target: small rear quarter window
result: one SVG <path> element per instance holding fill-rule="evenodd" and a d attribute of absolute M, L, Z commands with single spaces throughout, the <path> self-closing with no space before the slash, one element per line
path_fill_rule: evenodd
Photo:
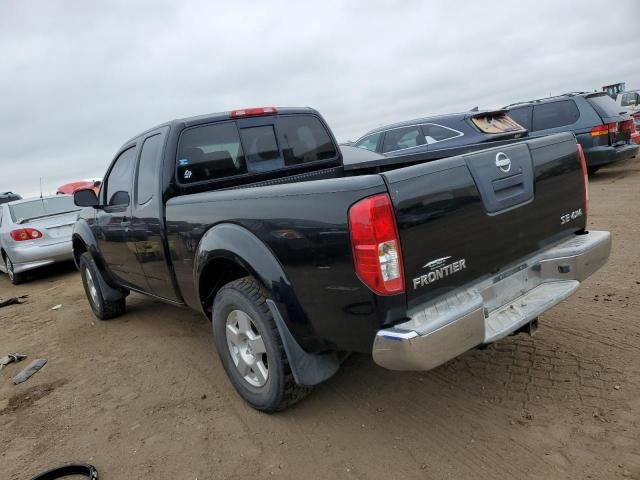
<path fill-rule="evenodd" d="M 310 115 L 291 115 L 279 117 L 277 122 L 278 134 L 284 162 L 286 166 L 336 159 L 338 153 L 336 147 L 327 130 L 317 117 Z"/>

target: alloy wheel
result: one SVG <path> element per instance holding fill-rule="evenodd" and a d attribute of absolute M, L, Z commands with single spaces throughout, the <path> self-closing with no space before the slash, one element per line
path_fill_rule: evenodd
<path fill-rule="evenodd" d="M 228 315 L 225 328 L 227 345 L 233 361 L 240 374 L 246 382 L 255 387 L 263 387 L 267 382 L 269 375 L 269 368 L 265 345 L 261 335 L 255 324 L 249 315 L 243 311 L 239 310 L 233 310 Z"/>
<path fill-rule="evenodd" d="M 5 259 L 5 268 L 10 279 L 11 279 L 13 282 L 15 273 L 14 270 L 14 266 L 8 256 Z"/>
<path fill-rule="evenodd" d="M 98 292 L 93 278 L 91 273 L 89 269 L 85 267 L 85 276 L 90 299 L 94 306 L 98 307 L 99 303 Z"/>

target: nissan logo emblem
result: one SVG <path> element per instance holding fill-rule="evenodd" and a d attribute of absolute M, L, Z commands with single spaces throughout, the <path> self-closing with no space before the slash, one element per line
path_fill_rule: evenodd
<path fill-rule="evenodd" d="M 495 160 L 495 164 L 503 173 L 507 173 L 510 171 L 511 165 L 511 161 L 509 157 L 504 153 L 499 151 L 496 155 Z"/>

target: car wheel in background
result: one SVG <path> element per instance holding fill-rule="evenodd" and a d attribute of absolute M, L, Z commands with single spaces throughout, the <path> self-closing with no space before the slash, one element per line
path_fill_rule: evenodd
<path fill-rule="evenodd" d="M 26 275 L 19 273 L 14 272 L 14 266 L 10 258 L 6 254 L 4 257 L 5 269 L 7 273 L 12 284 L 17 285 L 23 283 L 26 279 Z"/>
<path fill-rule="evenodd" d="M 115 300 L 110 300 L 106 299 L 101 285 L 101 274 L 89 252 L 86 252 L 81 255 L 80 262 L 80 269 L 85 292 L 90 305 L 96 317 L 101 320 L 106 320 L 120 316 L 126 311 L 126 298 L 123 296 Z"/>
<path fill-rule="evenodd" d="M 597 166 L 599 167 L 587 167 L 587 171 L 589 175 L 592 175 L 596 173 L 601 167 Z"/>
<path fill-rule="evenodd" d="M 229 283 L 220 289 L 215 298 L 213 306 L 213 329 L 216 346 L 224 368 L 230 380 L 242 398 L 255 409 L 267 412 L 283 410 L 305 397 L 312 389 L 297 385 L 293 377 L 283 345 L 271 312 L 266 302 L 267 298 L 257 282 L 250 276 Z"/>

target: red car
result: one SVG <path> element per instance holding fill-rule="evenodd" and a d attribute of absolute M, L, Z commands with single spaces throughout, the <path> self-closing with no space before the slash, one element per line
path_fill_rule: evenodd
<path fill-rule="evenodd" d="M 60 186 L 57 190 L 56 194 L 65 194 L 72 195 L 75 191 L 83 189 L 93 189 L 97 194 L 101 184 L 101 180 L 84 180 L 82 181 L 73 182 Z"/>

